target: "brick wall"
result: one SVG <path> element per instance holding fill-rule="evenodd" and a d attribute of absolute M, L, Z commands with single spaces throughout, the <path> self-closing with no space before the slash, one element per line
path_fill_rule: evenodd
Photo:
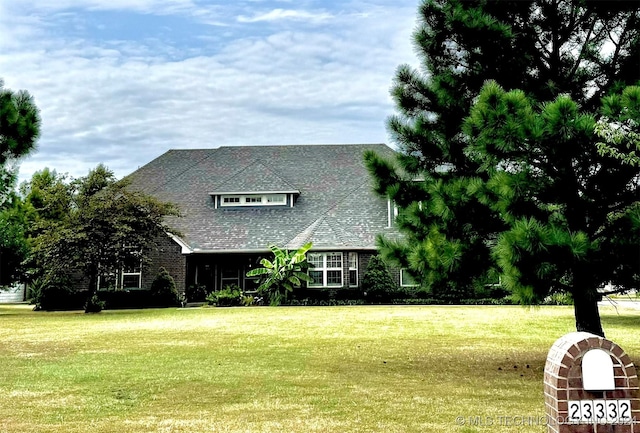
<path fill-rule="evenodd" d="M 548 433 L 640 433 L 640 400 L 638 394 L 639 386 L 636 368 L 629 357 L 620 346 L 608 340 L 590 333 L 575 332 L 566 335 L 557 340 L 549 351 L 544 372 L 544 383 L 545 405 L 548 424 Z M 622 422 L 605 424 L 604 421 L 580 422 L 572 421 L 569 412 L 569 401 L 603 400 L 608 401 L 628 398 L 631 403 L 631 420 Z M 582 366 L 583 355 L 593 349 L 601 349 L 610 355 L 614 368 L 615 390 L 605 391 L 588 391 L 583 389 Z"/>
<path fill-rule="evenodd" d="M 184 293 L 185 289 L 186 273 L 186 258 L 181 251 L 181 247 L 168 236 L 162 234 L 156 241 L 156 247 L 150 252 L 149 257 L 150 261 L 144 268 L 142 274 L 142 288 L 148 289 L 158 274 L 160 268 L 164 267 L 174 279 L 178 291 Z"/>

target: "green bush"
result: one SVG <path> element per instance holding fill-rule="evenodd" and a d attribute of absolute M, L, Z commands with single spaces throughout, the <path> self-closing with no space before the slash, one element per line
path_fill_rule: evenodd
<path fill-rule="evenodd" d="M 573 305 L 573 299 L 570 293 L 562 293 L 556 292 L 544 298 L 543 305 Z"/>
<path fill-rule="evenodd" d="M 161 267 L 158 274 L 152 283 L 150 290 L 150 302 L 152 306 L 163 307 L 176 306 L 180 305 L 180 298 L 174 280 L 165 268 Z"/>
<path fill-rule="evenodd" d="M 100 299 L 97 294 L 95 294 L 88 299 L 84 307 L 85 313 L 96 313 L 100 312 L 104 309 L 105 305 L 105 302 Z"/>
<path fill-rule="evenodd" d="M 215 291 L 209 294 L 206 299 L 209 304 L 221 307 L 238 306 L 243 305 L 244 300 L 244 296 L 239 286 L 235 285 L 229 285 L 219 291 Z"/>
<path fill-rule="evenodd" d="M 83 308 L 87 299 L 87 291 L 75 291 L 70 289 L 71 285 L 68 280 L 58 277 L 41 277 L 30 283 L 30 301 L 34 306 L 34 310 L 54 311 L 65 310 L 78 310 Z"/>
<path fill-rule="evenodd" d="M 375 255 L 371 257 L 362 279 L 362 289 L 365 293 L 365 297 L 372 302 L 389 302 L 399 294 L 399 286 L 395 283 L 390 274 L 385 263 L 380 256 Z"/>
<path fill-rule="evenodd" d="M 185 292 L 186 302 L 198 302 L 205 301 L 209 293 L 205 285 L 191 285 L 186 288 Z"/>

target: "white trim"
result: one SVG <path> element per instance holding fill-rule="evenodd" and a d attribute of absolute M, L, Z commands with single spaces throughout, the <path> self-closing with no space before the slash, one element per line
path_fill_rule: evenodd
<path fill-rule="evenodd" d="M 322 266 L 315 268 L 309 268 L 308 272 L 322 272 L 322 281 L 319 283 L 308 283 L 307 287 L 312 288 L 316 288 L 325 287 L 332 288 L 344 287 L 344 253 L 335 251 L 321 252 L 317 252 L 315 251 L 307 253 L 307 262 L 312 263 L 309 259 L 309 255 L 316 255 L 322 257 Z M 340 255 L 340 267 L 328 267 L 327 262 L 327 255 Z M 340 283 L 329 284 L 327 283 L 329 271 L 340 271 Z"/>
<path fill-rule="evenodd" d="M 265 191 L 219 191 L 209 192 L 209 195 L 213 196 L 230 195 L 252 195 L 275 194 L 300 194 L 300 190 L 269 190 Z"/>
<path fill-rule="evenodd" d="M 182 239 L 171 233 L 167 232 L 166 232 L 169 237 L 181 247 L 181 253 L 184 254 L 190 254 L 194 252 L 189 246 L 189 245 L 185 243 Z"/>
<path fill-rule="evenodd" d="M 357 252 L 347 252 L 347 266 L 348 274 L 347 279 L 350 287 L 359 287 L 359 274 L 358 270 L 359 260 L 359 256 Z M 351 284 L 351 275 L 350 275 L 352 271 L 355 271 L 356 280 L 354 285 Z M 351 265 L 351 260 L 352 254 L 355 255 L 355 265 L 353 268 Z"/>
<path fill-rule="evenodd" d="M 229 194 L 219 195 L 220 199 L 219 207 L 254 207 L 277 206 L 287 206 L 287 195 L 283 193 L 272 193 L 252 194 L 243 194 Z M 275 197 L 282 198 L 282 201 L 269 201 L 269 199 Z M 238 201 L 224 203 L 226 199 L 230 199 L 232 198 Z M 217 207 L 217 200 L 214 199 Z"/>
<path fill-rule="evenodd" d="M 391 199 L 387 199 L 387 212 L 388 222 L 387 227 L 390 228 L 392 227 L 395 220 L 398 215 L 398 209 L 397 204 L 393 203 Z"/>

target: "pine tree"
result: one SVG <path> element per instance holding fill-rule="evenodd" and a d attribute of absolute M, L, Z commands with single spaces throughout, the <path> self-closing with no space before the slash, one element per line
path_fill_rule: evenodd
<path fill-rule="evenodd" d="M 525 259 L 506 262 L 504 250 L 517 219 L 522 236 L 535 236 L 537 227 L 525 224 L 542 212 L 547 218 L 556 206 L 574 206 L 548 199 L 541 211 L 536 194 L 539 189 L 524 166 L 533 162 L 530 158 L 547 158 L 539 153 L 551 142 L 539 143 L 515 158 L 488 137 L 484 142 L 490 151 L 484 154 L 477 141 L 479 119 L 474 128 L 467 120 L 485 82 L 492 79 L 506 95 L 513 91 L 528 101 L 532 112 L 540 105 L 573 113 L 557 113 L 557 119 L 583 123 L 575 137 L 567 137 L 563 145 L 572 152 L 549 154 L 551 166 L 570 154 L 569 165 L 582 163 L 580 177 L 563 170 L 553 184 L 565 191 L 566 199 L 588 183 L 598 162 L 593 158 L 598 138 L 583 128 L 593 127 L 602 105 L 601 99 L 639 81 L 637 59 L 640 54 L 640 7 L 637 2 L 534 1 L 530 2 L 429 0 L 422 2 L 414 40 L 421 63 L 420 71 L 405 65 L 398 68 L 392 92 L 399 113 L 388 120 L 389 131 L 400 152 L 394 161 L 384 160 L 370 151 L 365 157 L 379 193 L 394 201 L 400 209 L 396 223 L 403 236 L 399 241 L 380 237 L 379 245 L 385 257 L 408 269 L 419 282 L 435 291 L 461 289 L 492 282 L 501 276 L 522 302 L 537 302 L 551 290 L 567 290 L 575 296 L 577 329 L 602 334 L 597 307 L 596 282 L 617 277 L 611 268 L 597 266 L 601 275 L 586 286 L 576 277 L 578 268 L 562 273 L 540 270 L 536 282 L 518 280 L 515 274 L 530 275 L 527 266 L 536 267 Z M 522 137 L 522 119 L 514 115 L 509 123 L 503 118 L 515 108 L 508 104 L 497 115 L 502 139 L 515 142 Z M 576 246 L 569 256 L 549 258 L 551 268 L 558 264 L 553 260 L 570 260 L 583 265 L 592 257 Z M 575 217 L 583 211 L 582 226 L 593 204 L 585 199 L 580 208 L 568 209 Z M 549 120 L 550 136 L 564 133 L 563 126 Z M 627 196 L 626 185 L 614 184 L 608 192 Z M 604 246 L 592 237 L 584 248 L 590 251 Z M 532 258 L 544 253 L 544 246 L 527 252 Z M 474 114 L 477 118 L 492 111 L 478 108 Z M 607 217 L 618 218 L 617 210 L 614 204 Z M 588 119 L 579 117 L 581 112 L 592 113 Z M 616 167 L 611 157 L 605 165 Z M 533 116 L 539 121 L 545 110 Z M 613 232 L 608 239 L 613 247 Z"/>
<path fill-rule="evenodd" d="M 34 150 L 40 131 L 40 120 L 39 111 L 29 93 L 25 91 L 15 92 L 9 89 L 4 88 L 4 83 L 0 79 L 0 200 L 0 206 L 4 202 L 4 198 L 13 187 L 16 180 L 15 161 Z"/>
<path fill-rule="evenodd" d="M 31 152 L 35 147 L 40 130 L 40 121 L 39 112 L 29 93 L 25 91 L 14 92 L 4 88 L 4 83 L 0 79 L 0 285 L 7 285 L 19 280 L 21 271 L 21 263 L 24 259 L 28 250 L 24 233 L 24 217 L 21 213 L 21 207 L 18 199 L 13 191 L 17 178 L 17 160 Z"/>

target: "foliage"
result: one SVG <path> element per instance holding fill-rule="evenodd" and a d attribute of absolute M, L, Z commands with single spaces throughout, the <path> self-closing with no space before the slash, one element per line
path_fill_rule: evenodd
<path fill-rule="evenodd" d="M 164 267 L 161 267 L 150 288 L 150 300 L 153 306 L 176 306 L 180 304 L 179 294 L 176 287 L 174 279 Z"/>
<path fill-rule="evenodd" d="M 33 208 L 34 218 L 32 235 L 33 252 L 30 263 L 37 275 L 53 278 L 69 277 L 76 274 L 83 275 L 88 282 L 88 296 L 92 297 L 97 288 L 97 282 L 100 275 L 116 274 L 126 263 L 146 261 L 146 255 L 155 244 L 155 240 L 169 230 L 164 221 L 166 216 L 178 214 L 175 207 L 167 203 L 162 203 L 151 197 L 128 189 L 127 181 L 116 181 L 112 172 L 100 164 L 85 177 L 69 183 L 53 173 L 37 173 L 31 183 L 23 188 L 26 193 L 26 200 Z M 39 181 L 46 177 L 46 182 Z"/>
<path fill-rule="evenodd" d="M 8 286 L 18 281 L 24 280 L 25 269 L 23 263 L 27 256 L 29 251 L 29 247 L 26 236 L 27 227 L 27 223 L 20 198 L 13 194 L 10 201 L 5 204 L 5 208 L 0 211 L 0 286 Z"/>
<path fill-rule="evenodd" d="M 386 160 L 370 151 L 364 156 L 379 193 L 394 201 L 399 210 L 395 225 L 404 237 L 380 237 L 378 244 L 384 257 L 409 270 L 418 282 L 436 292 L 467 291 L 499 275 L 521 302 L 540 302 L 557 283 L 575 296 L 577 329 L 602 334 L 597 307 L 596 285 L 606 277 L 628 281 L 638 279 L 630 271 L 638 252 L 623 257 L 629 250 L 627 239 L 637 238 L 637 211 L 630 200 L 637 182 L 630 165 L 597 154 L 596 118 L 608 118 L 626 125 L 637 125 L 635 90 L 623 89 L 638 82 L 637 58 L 640 54 L 640 6 L 629 2 L 583 2 L 542 0 L 527 2 L 423 0 L 414 39 L 422 70 L 405 65 L 398 68 L 392 92 L 399 112 L 388 120 L 389 131 L 400 152 L 394 160 Z M 596 250 L 605 253 L 589 266 L 584 265 Z M 618 266 L 612 268 L 612 255 L 618 255 Z M 498 87 L 508 96 L 498 97 Z M 599 258 L 609 255 L 600 267 Z"/>
<path fill-rule="evenodd" d="M 310 242 L 294 251 L 290 251 L 281 249 L 274 244 L 269 247 L 274 256 L 273 261 L 263 258 L 260 263 L 262 267 L 253 269 L 247 273 L 248 278 L 257 276 L 261 278 L 258 293 L 267 298 L 272 306 L 279 305 L 282 301 L 287 299 L 287 294 L 293 292 L 294 287 L 298 287 L 304 282 L 314 282 L 306 273 L 308 266 L 306 259 L 306 252 L 313 246 Z"/>
<path fill-rule="evenodd" d="M 251 306 L 259 305 L 261 301 L 262 298 L 250 295 L 243 295 L 241 299 L 241 305 L 246 307 Z"/>
<path fill-rule="evenodd" d="M 549 295 L 545 297 L 542 303 L 544 305 L 573 305 L 573 300 L 570 293 L 563 293 L 557 292 Z"/>
<path fill-rule="evenodd" d="M 598 151 L 602 156 L 606 155 L 620 160 L 624 163 L 635 166 L 640 166 L 640 124 L 637 109 L 637 92 L 632 88 L 628 88 L 619 95 L 612 95 L 607 98 L 606 103 L 607 109 L 596 123 L 594 129 L 597 136 L 601 141 L 597 142 Z"/>
<path fill-rule="evenodd" d="M 219 307 L 226 307 L 246 305 L 246 300 L 240 287 L 236 285 L 227 285 L 222 290 L 210 292 L 206 299 L 209 304 Z"/>
<path fill-rule="evenodd" d="M 17 167 L 15 163 L 18 159 L 27 155 L 35 149 L 40 132 L 41 121 L 39 111 L 34 102 L 32 97 L 28 92 L 23 90 L 16 92 L 4 88 L 4 82 L 0 79 L 0 208 L 4 203 L 15 183 Z"/>
<path fill-rule="evenodd" d="M 209 293 L 205 285 L 194 285 L 187 286 L 185 293 L 187 303 L 188 302 L 196 302 L 205 301 Z"/>
<path fill-rule="evenodd" d="M 87 299 L 86 294 L 82 293 L 77 293 L 70 289 L 70 285 L 68 280 L 60 277 L 47 276 L 43 276 L 32 281 L 29 285 L 29 302 L 34 304 L 34 310 L 39 311 L 41 310 L 46 311 L 68 310 L 81 309 Z"/>
<path fill-rule="evenodd" d="M 105 301 L 102 301 L 97 294 L 93 294 L 87 301 L 84 307 L 85 313 L 99 313 L 104 309 L 105 305 Z"/>
<path fill-rule="evenodd" d="M 367 299 L 376 302 L 388 302 L 399 294 L 399 288 L 391 276 L 386 265 L 380 256 L 375 255 L 370 258 L 366 269 L 362 278 L 361 287 Z"/>
<path fill-rule="evenodd" d="M 17 177 L 17 164 L 19 159 L 27 155 L 34 150 L 40 133 L 40 118 L 38 109 L 29 93 L 25 91 L 15 92 L 5 88 L 2 80 L 0 80 L 0 287 L 10 285 L 23 279 L 24 271 L 22 264 L 26 257 L 29 250 L 25 231 L 26 223 L 21 201 L 13 192 Z"/>

